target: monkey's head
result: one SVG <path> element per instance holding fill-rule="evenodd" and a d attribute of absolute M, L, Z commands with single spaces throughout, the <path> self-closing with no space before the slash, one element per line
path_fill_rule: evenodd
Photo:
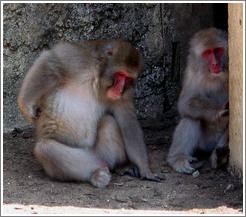
<path fill-rule="evenodd" d="M 143 63 L 141 54 L 130 44 L 124 41 L 118 40 L 108 40 L 103 50 L 106 60 L 106 64 L 102 73 L 102 79 L 104 80 L 106 87 L 106 93 L 107 97 L 111 99 L 116 100 L 120 98 L 125 94 L 131 90 L 132 90 L 135 84 L 137 78 L 140 72 Z"/>
<path fill-rule="evenodd" d="M 213 75 L 218 75 L 222 73 L 220 72 L 227 72 L 228 64 L 227 34 L 221 30 L 220 30 L 216 28 L 210 28 L 208 29 L 199 31 L 193 38 L 191 41 L 191 52 L 192 58 L 196 58 L 196 62 L 201 66 L 204 68 L 207 68 L 209 72 Z"/>

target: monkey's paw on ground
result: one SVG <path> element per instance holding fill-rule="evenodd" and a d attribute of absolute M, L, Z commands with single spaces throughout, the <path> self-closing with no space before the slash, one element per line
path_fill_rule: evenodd
<path fill-rule="evenodd" d="M 193 173 L 196 169 L 193 167 L 191 165 L 186 157 L 181 157 L 176 160 L 175 161 L 175 162 L 171 164 L 171 166 L 176 172 L 181 173 L 185 173 L 189 174 Z"/>
<path fill-rule="evenodd" d="M 106 187 L 109 183 L 111 179 L 111 176 L 108 168 L 106 167 L 104 168 L 100 168 L 95 171 L 92 176 L 91 181 L 91 182 L 93 186 L 102 188 Z"/>
<path fill-rule="evenodd" d="M 41 166 L 35 159 L 31 147 L 33 146 L 35 129 L 17 129 L 13 132 L 3 134 L 3 161 L 4 165 L 3 174 L 3 209 L 7 207 L 9 213 L 20 215 L 32 214 L 36 211 L 41 215 L 56 213 L 58 214 L 71 213 L 80 215 L 84 211 L 85 215 L 94 211 L 101 211 L 94 214 L 97 215 L 114 214 L 125 215 L 139 215 L 149 211 L 152 216 L 157 211 L 156 215 L 176 215 L 183 214 L 187 215 L 192 214 L 197 215 L 201 214 L 216 215 L 242 215 L 243 211 L 243 183 L 227 170 L 214 169 L 212 171 L 208 161 L 199 171 L 200 175 L 196 172 L 193 176 L 175 173 L 165 161 L 170 145 L 173 131 L 175 127 L 175 122 L 171 119 L 166 118 L 159 121 L 153 120 L 152 124 L 153 128 L 144 129 L 147 146 L 153 170 L 157 172 L 161 170 L 167 179 L 161 182 L 157 182 L 141 180 L 128 175 L 120 176 L 112 172 L 111 174 L 112 178 L 109 184 L 106 188 L 95 188 L 88 182 L 63 182 L 57 181 L 46 176 Z M 163 120 L 163 129 L 158 128 Z M 199 175 L 196 179 L 194 175 Z"/>

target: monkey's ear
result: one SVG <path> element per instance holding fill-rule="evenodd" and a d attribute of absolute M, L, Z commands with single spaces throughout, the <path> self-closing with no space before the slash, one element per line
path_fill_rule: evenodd
<path fill-rule="evenodd" d="M 114 41 L 110 41 L 107 45 L 105 49 L 105 53 L 108 57 L 112 56 L 116 53 L 117 49 L 117 43 Z"/>
<path fill-rule="evenodd" d="M 106 55 L 109 56 L 113 56 L 114 52 L 114 49 L 112 47 L 108 47 L 106 50 Z"/>

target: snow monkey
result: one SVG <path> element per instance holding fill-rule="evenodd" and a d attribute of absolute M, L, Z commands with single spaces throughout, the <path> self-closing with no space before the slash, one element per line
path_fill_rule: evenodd
<path fill-rule="evenodd" d="M 133 166 L 132 174 L 139 175 L 141 179 L 160 181 L 164 176 L 152 172 L 142 130 L 138 121 L 133 103 L 134 87 L 137 78 L 142 66 L 142 56 L 130 43 L 120 40 L 105 40 L 101 39 L 77 43 L 59 43 L 49 50 L 43 51 L 26 74 L 18 96 L 18 104 L 26 119 L 35 123 L 36 127 L 37 142 L 34 149 L 34 154 L 43 167 L 48 176 L 65 181 L 80 181 L 89 182 L 96 187 L 104 187 L 108 185 L 111 179 L 110 170 L 114 170 L 118 166 L 131 162 Z"/>
<path fill-rule="evenodd" d="M 176 171 L 180 173 L 192 173 L 195 169 L 190 163 L 197 160 L 193 154 L 198 149 L 200 150 L 211 151 L 211 164 L 213 168 L 217 168 L 220 163 L 227 163 L 229 150 L 228 145 L 228 111 L 229 107 L 228 96 L 228 55 L 227 34 L 221 30 L 214 28 L 198 31 L 191 40 L 187 66 L 185 72 L 183 86 L 178 103 L 178 109 L 181 119 L 174 132 L 172 143 L 169 152 L 167 160 L 170 166 Z M 222 149 L 228 149 L 227 154 L 220 159 L 218 155 Z"/>

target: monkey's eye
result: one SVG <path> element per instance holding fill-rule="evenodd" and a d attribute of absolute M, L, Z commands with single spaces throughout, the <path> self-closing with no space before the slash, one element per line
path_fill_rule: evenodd
<path fill-rule="evenodd" d="M 120 77 L 125 77 L 125 74 L 121 72 L 119 72 L 118 75 Z"/>
<path fill-rule="evenodd" d="M 211 55 L 213 52 L 213 50 L 209 49 L 205 50 L 202 54 L 202 56 L 205 58 L 203 59 L 209 60 Z"/>
<path fill-rule="evenodd" d="M 211 54 L 212 51 L 209 49 L 204 52 L 206 54 Z"/>
<path fill-rule="evenodd" d="M 121 70 L 120 70 L 116 72 L 115 75 L 116 77 L 121 78 L 125 78 L 127 75 L 125 71 Z"/>
<path fill-rule="evenodd" d="M 215 56 L 216 55 L 221 57 L 223 54 L 223 48 L 222 47 L 218 47 L 214 49 Z"/>

